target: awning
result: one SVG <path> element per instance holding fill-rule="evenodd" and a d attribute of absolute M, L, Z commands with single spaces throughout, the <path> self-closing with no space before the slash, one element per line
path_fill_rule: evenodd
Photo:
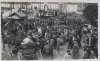
<path fill-rule="evenodd" d="M 22 12 L 15 12 L 15 14 L 16 14 L 20 17 L 26 17 L 27 15 Z"/>
<path fill-rule="evenodd" d="M 6 18 L 9 19 L 21 19 L 26 17 L 26 14 L 25 14 L 21 12 L 15 12 L 8 17 Z"/>
<path fill-rule="evenodd" d="M 2 14 L 2 18 L 5 19 L 15 12 L 16 12 L 20 9 L 12 9 L 12 10 L 5 12 Z"/>
<path fill-rule="evenodd" d="M 12 15 L 14 16 L 7 17 L 7 19 L 22 19 L 16 15 Z"/>

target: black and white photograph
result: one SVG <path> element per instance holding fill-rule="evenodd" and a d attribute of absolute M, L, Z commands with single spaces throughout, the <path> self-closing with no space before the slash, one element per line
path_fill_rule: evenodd
<path fill-rule="evenodd" d="M 30 2 L 26 1 L 28 2 L 0 2 L 1 4 L 1 59 L 4 60 L 64 60 L 85 59 L 98 59 L 98 3 L 79 2 L 32 2 L 34 1 Z"/>

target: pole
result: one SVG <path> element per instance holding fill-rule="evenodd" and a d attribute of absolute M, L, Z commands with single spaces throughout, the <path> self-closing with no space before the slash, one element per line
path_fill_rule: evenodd
<path fill-rule="evenodd" d="M 11 4 L 11 15 L 12 13 L 12 2 Z M 13 27 L 12 19 L 12 15 L 11 17 L 11 23 Z"/>
<path fill-rule="evenodd" d="M 28 16 L 28 12 L 27 8 L 28 2 L 26 4 L 26 12 L 27 18 L 28 28 L 29 30 L 29 23 Z"/>

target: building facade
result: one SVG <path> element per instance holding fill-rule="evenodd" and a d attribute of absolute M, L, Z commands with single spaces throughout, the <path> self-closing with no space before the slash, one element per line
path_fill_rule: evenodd
<path fill-rule="evenodd" d="M 1 11 L 3 12 L 13 9 L 19 8 L 23 10 L 34 10 L 34 7 L 37 7 L 39 11 L 40 10 L 44 10 L 53 11 L 55 10 L 66 13 L 72 12 L 81 13 L 82 15 L 82 12 L 84 9 L 86 5 L 86 3 L 78 3 L 64 2 L 58 2 L 60 3 L 56 2 L 1 2 L 1 8 L 2 10 Z"/>

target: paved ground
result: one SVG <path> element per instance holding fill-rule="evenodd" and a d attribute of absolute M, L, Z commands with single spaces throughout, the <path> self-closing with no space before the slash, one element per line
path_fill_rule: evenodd
<path fill-rule="evenodd" d="M 11 56 L 10 51 L 10 47 L 9 49 L 7 44 L 5 47 L 5 53 L 3 50 L 2 55 L 2 60 L 12 60 L 13 57 Z"/>
<path fill-rule="evenodd" d="M 64 56 L 67 50 L 68 44 L 67 42 L 66 44 L 61 47 L 59 53 L 58 51 L 54 49 L 53 52 L 53 58 L 54 56 L 53 60 L 60 59 L 64 59 Z M 19 60 L 16 58 L 13 59 L 13 58 L 10 53 L 10 50 L 12 49 L 8 48 L 7 44 L 6 47 L 5 52 L 3 52 L 2 57 L 3 60 Z M 43 57 L 40 57 L 40 61 L 42 59 L 46 60 L 44 59 L 50 59 L 50 57 L 45 57 L 47 58 Z M 81 57 L 83 53 L 84 52 L 80 49 L 81 56 L 80 54 L 79 58 L 81 58 Z M 38 55 L 40 55 L 39 52 Z"/>

